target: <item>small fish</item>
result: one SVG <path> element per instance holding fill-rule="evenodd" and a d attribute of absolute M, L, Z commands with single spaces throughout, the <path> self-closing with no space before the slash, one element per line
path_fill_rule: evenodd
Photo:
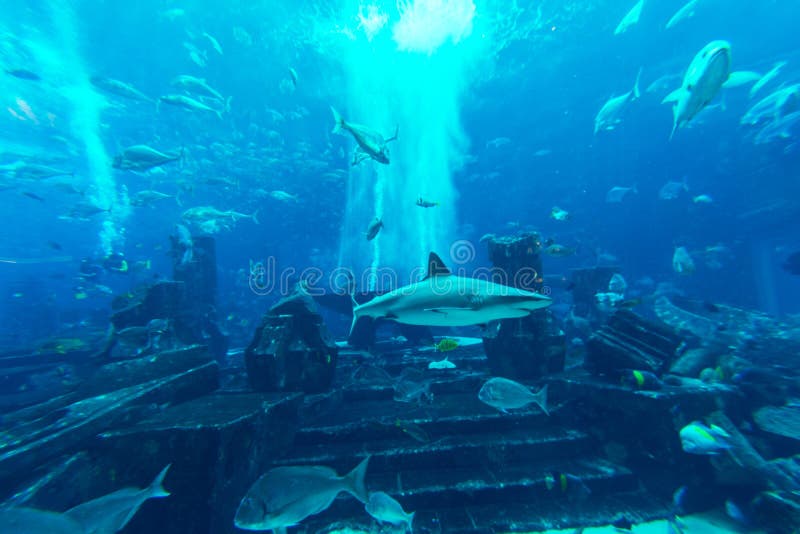
<path fill-rule="evenodd" d="M 557 221 L 565 221 L 570 219 L 570 213 L 556 206 L 551 209 L 550 217 Z"/>
<path fill-rule="evenodd" d="M 506 414 L 509 409 L 522 408 L 532 403 L 540 407 L 545 414 L 549 415 L 547 407 L 547 385 L 543 386 L 536 394 L 532 393 L 529 388 L 517 382 L 504 378 L 496 377 L 490 379 L 484 383 L 479 392 L 478 399 Z"/>
<path fill-rule="evenodd" d="M 689 2 L 679 9 L 669 20 L 666 24 L 665 29 L 669 29 L 675 26 L 679 22 L 686 19 L 690 18 L 695 15 L 695 10 L 699 0 L 689 0 Z"/>
<path fill-rule="evenodd" d="M 108 93 L 112 94 L 133 100 L 148 102 L 154 101 L 131 85 L 121 81 L 100 76 L 94 76 L 90 78 L 90 83 L 96 87 Z"/>
<path fill-rule="evenodd" d="M 781 70 L 787 63 L 786 61 L 779 61 L 774 65 L 772 69 L 765 74 L 751 87 L 749 94 L 751 99 L 757 93 L 768 83 L 773 79 L 777 77 Z"/>
<path fill-rule="evenodd" d="M 621 382 L 622 384 L 636 389 L 652 391 L 661 389 L 663 385 L 660 378 L 651 372 L 638 370 L 626 370 L 621 377 Z"/>
<path fill-rule="evenodd" d="M 644 3 L 644 0 L 639 0 L 630 10 L 620 22 L 614 31 L 614 35 L 618 35 L 627 31 L 631 27 L 638 23 L 639 21 Z"/>
<path fill-rule="evenodd" d="M 712 197 L 706 194 L 699 194 L 701 195 L 694 196 L 692 200 L 694 204 L 709 204 L 713 203 L 713 201 Z"/>
<path fill-rule="evenodd" d="M 216 52 L 221 55 L 223 55 L 223 51 L 221 46 L 215 37 L 206 32 L 203 32 L 203 36 L 207 38 Z"/>
<path fill-rule="evenodd" d="M 627 287 L 627 283 L 623 276 L 619 273 L 615 273 L 609 281 L 608 286 L 608 290 L 615 293 L 622 294 L 626 291 Z"/>
<path fill-rule="evenodd" d="M 750 521 L 742 510 L 733 500 L 727 499 L 725 502 L 725 506 L 726 514 L 732 519 L 742 526 L 746 526 L 750 525 Z"/>
<path fill-rule="evenodd" d="M 192 111 L 199 111 L 210 112 L 215 114 L 222 120 L 222 110 L 213 108 L 195 99 L 184 95 L 169 94 L 159 97 L 159 102 L 161 102 Z"/>
<path fill-rule="evenodd" d="M 544 249 L 544 253 L 550 256 L 555 257 L 567 257 L 575 255 L 576 249 L 553 243 L 548 246 Z"/>
<path fill-rule="evenodd" d="M 365 506 L 365 510 L 374 518 L 380 522 L 387 523 L 397 526 L 404 525 L 409 532 L 413 531 L 412 525 L 414 517 L 414 512 L 406 513 L 398 502 L 386 493 L 382 492 L 374 492 L 370 494 L 369 499 Z"/>
<path fill-rule="evenodd" d="M 44 198 L 32 192 L 26 191 L 25 190 L 22 194 L 32 199 L 36 200 L 40 202 L 45 202 Z"/>
<path fill-rule="evenodd" d="M 157 150 L 145 145 L 133 145 L 125 149 L 119 154 L 114 157 L 112 165 L 114 168 L 122 170 L 143 171 L 169 163 L 181 160 L 185 154 L 182 148 L 179 153 L 165 153 Z"/>
<path fill-rule="evenodd" d="M 660 188 L 659 193 L 659 198 L 663 200 L 672 200 L 676 199 L 684 192 L 688 192 L 689 189 L 685 177 L 682 182 L 669 181 Z"/>
<path fill-rule="evenodd" d="M 452 361 L 451 363 L 446 356 L 443 360 L 430 362 L 428 365 L 428 369 L 453 369 L 457 367 Z"/>
<path fill-rule="evenodd" d="M 21 79 L 32 81 L 41 81 L 41 77 L 37 74 L 29 70 L 20 68 L 21 69 L 7 69 L 5 72 L 9 75 Z"/>
<path fill-rule="evenodd" d="M 621 203 L 624 199 L 629 193 L 638 194 L 636 186 L 630 188 L 626 187 L 616 186 L 610 189 L 606 194 L 605 199 L 607 203 Z"/>
<path fill-rule="evenodd" d="M 395 421 L 395 426 L 416 440 L 422 443 L 429 443 L 431 440 L 429 435 L 423 428 L 416 424 L 409 422 L 404 422 L 398 419 Z"/>
<path fill-rule="evenodd" d="M 613 97 L 606 101 L 596 115 L 594 123 L 594 132 L 595 136 L 600 130 L 613 130 L 622 120 L 621 116 L 626 104 L 640 98 L 640 92 L 639 85 L 642 69 L 639 69 L 633 88 L 628 92 L 618 96 Z"/>
<path fill-rule="evenodd" d="M 384 226 L 383 222 L 380 218 L 376 217 L 370 224 L 365 234 L 367 242 L 373 240 Z"/>
<path fill-rule="evenodd" d="M 51 248 L 55 250 L 62 250 L 62 246 L 57 242 L 53 241 L 47 241 L 47 245 Z"/>
<path fill-rule="evenodd" d="M 448 352 L 454 350 L 459 347 L 459 343 L 456 339 L 444 338 L 434 345 L 434 348 L 439 352 Z"/>
<path fill-rule="evenodd" d="M 690 275 L 694 273 L 696 268 L 694 261 L 685 247 L 676 247 L 673 256 L 672 263 L 674 272 L 683 275 Z"/>
<path fill-rule="evenodd" d="M 732 447 L 728 440 L 732 437 L 721 428 L 715 425 L 707 426 L 701 422 L 695 421 L 683 427 L 679 433 L 683 450 L 687 453 L 701 455 L 715 455 Z"/>
<path fill-rule="evenodd" d="M 417 206 L 425 208 L 429 208 L 439 206 L 440 203 L 424 199 L 424 198 L 420 196 L 417 200 L 416 203 Z"/>

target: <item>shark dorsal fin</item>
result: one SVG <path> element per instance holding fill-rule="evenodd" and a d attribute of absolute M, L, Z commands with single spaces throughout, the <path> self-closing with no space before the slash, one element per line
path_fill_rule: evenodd
<path fill-rule="evenodd" d="M 441 259 L 435 252 L 431 252 L 429 256 L 428 267 L 428 272 L 424 280 L 426 280 L 432 277 L 441 276 L 446 276 L 451 275 L 451 272 Z"/>

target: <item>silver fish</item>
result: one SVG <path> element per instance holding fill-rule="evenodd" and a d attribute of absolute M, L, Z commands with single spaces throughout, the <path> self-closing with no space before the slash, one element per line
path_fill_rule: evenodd
<path fill-rule="evenodd" d="M 309 516 L 325 511 L 342 491 L 348 492 L 362 502 L 367 502 L 368 498 L 364 481 L 369 460 L 368 456 L 348 474 L 340 476 L 331 468 L 323 466 L 290 466 L 273 468 L 258 479 L 249 490 L 238 507 L 234 521 L 236 527 L 245 530 L 277 530 L 296 525 Z"/>
<path fill-rule="evenodd" d="M 357 143 L 358 147 L 353 162 L 353 166 L 369 158 L 384 164 L 390 164 L 388 145 L 387 144 L 392 141 L 397 139 L 398 131 L 390 138 L 384 139 L 382 135 L 374 130 L 365 126 L 346 122 L 336 109 L 331 107 L 335 124 L 333 129 L 333 133 L 339 133 L 343 131 L 349 132 Z"/>
<path fill-rule="evenodd" d="M 374 492 L 370 494 L 369 499 L 365 506 L 365 510 L 374 518 L 380 522 L 384 523 L 388 523 L 396 526 L 405 525 L 408 531 L 413 531 L 412 525 L 415 513 L 413 512 L 409 513 L 405 512 L 400 503 L 384 492 Z"/>
<path fill-rule="evenodd" d="M 547 408 L 547 385 L 543 386 L 536 394 L 532 393 L 529 388 L 517 382 L 503 378 L 495 377 L 487 381 L 481 388 L 478 395 L 479 400 L 505 413 L 510 409 L 522 408 L 529 404 L 534 403 L 538 405 L 546 415 L 550 415 Z"/>
<path fill-rule="evenodd" d="M 124 528 L 137 512 L 143 503 L 148 499 L 166 497 L 171 494 L 163 487 L 164 479 L 171 465 L 167 464 L 148 487 L 143 489 L 131 487 L 118 490 L 109 494 L 78 505 L 66 511 L 64 515 L 76 521 L 83 526 L 85 534 L 104 534 L 115 533 Z"/>

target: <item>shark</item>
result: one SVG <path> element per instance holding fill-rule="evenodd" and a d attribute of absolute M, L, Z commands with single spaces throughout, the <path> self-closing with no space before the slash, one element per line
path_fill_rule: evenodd
<path fill-rule="evenodd" d="M 435 252 L 430 252 L 427 275 L 421 281 L 398 288 L 359 305 L 354 302 L 352 330 L 359 318 L 366 317 L 389 319 L 402 324 L 446 327 L 476 325 L 487 325 L 490 321 L 524 317 L 536 310 L 552 305 L 552 299 L 541 294 L 496 283 L 487 280 L 454 275 Z"/>

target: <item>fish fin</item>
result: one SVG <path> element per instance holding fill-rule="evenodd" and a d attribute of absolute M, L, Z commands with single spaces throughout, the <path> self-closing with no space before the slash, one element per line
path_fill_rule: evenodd
<path fill-rule="evenodd" d="M 229 112 L 231 108 L 230 107 L 231 101 L 233 97 L 231 96 L 230 96 L 226 99 L 225 104 L 224 111 L 227 112 Z"/>
<path fill-rule="evenodd" d="M 360 316 L 356 311 L 356 308 L 358 305 L 353 295 L 351 293 L 351 297 L 353 306 L 353 316 L 349 333 L 347 337 L 352 337 L 356 324 Z"/>
<path fill-rule="evenodd" d="M 678 126 L 677 118 L 675 118 L 673 123 L 673 127 L 669 138 L 670 142 L 673 138 Z"/>
<path fill-rule="evenodd" d="M 437 254 L 433 252 L 430 252 L 428 262 L 428 270 L 427 274 L 423 280 L 426 280 L 432 277 L 439 276 L 448 276 L 452 274 L 451 272 Z"/>
<path fill-rule="evenodd" d="M 333 129 L 331 133 L 340 133 L 344 126 L 345 122 L 342 117 L 335 108 L 331 106 L 330 108 L 332 112 L 334 119 L 335 124 Z"/>
<path fill-rule="evenodd" d="M 181 198 L 181 191 L 178 191 L 174 198 L 175 198 L 176 202 L 179 207 L 182 207 L 183 205 Z"/>
<path fill-rule="evenodd" d="M 408 513 L 406 518 L 408 530 L 409 532 L 413 532 L 413 523 L 415 515 L 415 512 L 411 512 L 409 515 Z"/>
<path fill-rule="evenodd" d="M 399 124 L 397 125 L 393 136 L 385 140 L 384 143 L 385 144 L 395 140 L 398 138 L 399 130 Z"/>
<path fill-rule="evenodd" d="M 681 86 L 671 92 L 662 99 L 661 103 L 664 104 L 672 102 L 677 102 L 679 98 L 680 94 L 684 87 Z"/>
<path fill-rule="evenodd" d="M 163 486 L 163 482 L 166 475 L 171 465 L 171 463 L 162 469 L 162 470 L 156 477 L 149 487 L 148 489 L 148 493 L 151 498 L 166 497 L 170 495 L 170 492 L 166 490 Z"/>
<path fill-rule="evenodd" d="M 258 214 L 259 210 L 257 210 L 251 215 L 252 219 L 255 224 L 260 224 L 260 222 L 258 218 Z"/>
<path fill-rule="evenodd" d="M 640 84 L 640 80 L 643 69 L 644 68 L 640 67 L 639 71 L 638 71 L 632 91 L 633 93 L 633 100 L 640 98 L 640 90 L 639 86 Z"/>
<path fill-rule="evenodd" d="M 548 416 L 550 415 L 547 406 L 547 400 L 548 386 L 546 383 L 538 392 L 534 394 L 534 402 L 541 408 L 544 413 Z"/>
<path fill-rule="evenodd" d="M 368 465 L 371 456 L 368 456 L 363 460 L 349 473 L 345 476 L 348 486 L 347 490 L 363 503 L 368 502 L 368 495 L 365 483 L 365 478 Z"/>

